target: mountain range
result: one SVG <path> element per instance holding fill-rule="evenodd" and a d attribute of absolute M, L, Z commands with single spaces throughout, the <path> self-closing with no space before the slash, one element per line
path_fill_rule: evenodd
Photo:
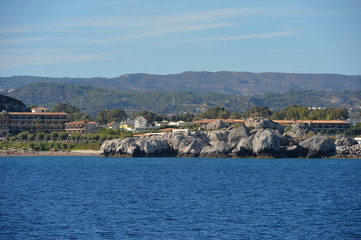
<path fill-rule="evenodd" d="M 260 95 L 244 96 L 221 93 L 213 93 L 177 92 L 143 91 L 136 91 L 134 92 L 115 90 L 88 85 L 79 85 L 41 82 L 26 85 L 12 91 L 9 95 L 22 101 L 27 105 L 36 105 L 51 108 L 58 102 L 66 102 L 77 107 L 84 112 L 94 116 L 100 111 L 106 109 L 110 110 L 115 109 L 120 109 L 125 110 L 129 113 L 137 112 L 143 110 L 149 110 L 157 113 L 170 114 L 174 114 L 186 112 L 198 113 L 214 106 L 221 106 L 231 111 L 243 112 L 254 106 L 266 106 L 275 110 L 279 110 L 293 104 L 311 107 L 361 107 L 361 91 L 346 91 L 332 92 L 308 90 L 297 91 L 293 90 L 282 93 L 269 93 Z"/>
<path fill-rule="evenodd" d="M 117 90 L 134 92 L 145 91 L 171 92 L 222 93 L 236 95 L 252 95 L 270 93 L 281 93 L 293 90 L 304 90 L 339 91 L 348 90 L 357 91 L 361 90 L 361 75 L 320 74 L 277 73 L 261 73 L 239 72 L 222 71 L 220 72 L 186 72 L 178 74 L 161 75 L 147 74 L 129 74 L 114 78 L 103 78 L 99 77 L 91 78 L 59 78 L 24 76 L 0 77 L 0 88 L 5 89 L 15 89 L 25 85 L 38 82 L 75 84 L 76 85 L 83 84 Z"/>

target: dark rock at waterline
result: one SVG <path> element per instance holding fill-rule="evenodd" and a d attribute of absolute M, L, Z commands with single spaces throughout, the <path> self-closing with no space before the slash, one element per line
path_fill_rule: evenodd
<path fill-rule="evenodd" d="M 304 148 L 305 150 L 301 157 L 313 158 L 330 157 L 336 155 L 336 147 L 334 142 L 330 139 L 323 136 L 315 135 L 301 142 L 300 141 L 300 146 Z"/>
<path fill-rule="evenodd" d="M 299 143 L 290 137 L 281 135 L 279 130 L 271 128 L 261 128 L 255 129 L 251 132 L 244 126 L 237 128 L 233 128 L 226 130 L 216 130 L 205 132 L 198 131 L 192 132 L 181 132 L 169 133 L 148 137 L 116 139 L 104 142 L 101 148 L 104 156 L 135 157 L 160 157 L 164 156 L 191 157 L 296 157 L 307 157 L 311 158 L 320 157 L 329 157 L 336 154 L 336 147 L 332 140 L 322 136 L 314 136 Z"/>

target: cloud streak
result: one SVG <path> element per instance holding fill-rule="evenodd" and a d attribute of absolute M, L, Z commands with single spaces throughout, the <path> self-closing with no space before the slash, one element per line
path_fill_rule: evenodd
<path fill-rule="evenodd" d="M 269 38 L 280 37 L 289 36 L 297 34 L 297 32 L 295 31 L 290 31 L 286 32 L 276 32 L 268 33 L 254 34 L 244 35 L 230 36 L 214 37 L 208 38 L 188 39 L 182 40 L 168 41 L 171 42 L 198 42 L 217 41 L 226 41 L 233 40 L 252 39 L 256 39 Z"/>
<path fill-rule="evenodd" d="M 20 38 L 4 39 L 0 39 L 0 44 L 14 44 L 18 43 L 33 42 L 42 41 L 47 39 L 48 38 L 40 37 L 32 37 L 28 38 Z"/>
<path fill-rule="evenodd" d="M 190 25 L 174 27 L 154 28 L 149 28 L 137 34 L 132 34 L 120 37 L 96 39 L 90 40 L 90 42 L 98 43 L 103 42 L 115 42 L 120 41 L 131 40 L 142 39 L 152 37 L 169 34 L 180 33 L 180 32 L 199 31 L 212 29 L 219 28 L 229 27 L 233 26 L 240 25 L 240 23 L 219 23 L 215 24 L 210 24 Z"/>
<path fill-rule="evenodd" d="M 19 51 L 21 50 L 0 50 L 1 57 L 0 60 L 0 69 L 6 69 L 14 67 L 25 66 L 48 65 L 62 63 L 68 63 L 91 62 L 98 61 L 109 60 L 113 59 L 117 57 L 115 53 L 85 53 L 87 54 L 79 53 L 69 53 L 56 50 L 55 51 L 35 50 Z"/>

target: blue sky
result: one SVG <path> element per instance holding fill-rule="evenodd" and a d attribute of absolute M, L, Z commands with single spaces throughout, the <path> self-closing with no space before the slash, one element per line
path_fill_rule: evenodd
<path fill-rule="evenodd" d="M 160 0 L 76 0 L 1 0 L 0 5 L 0 76 L 26 75 L 60 77 L 114 77 L 130 73 L 168 74 L 189 71 L 224 71 L 323 73 L 335 73 L 351 75 L 361 74 L 361 0 L 304 0 L 300 1 L 286 0 L 243 0 L 184 0 L 180 1 Z"/>

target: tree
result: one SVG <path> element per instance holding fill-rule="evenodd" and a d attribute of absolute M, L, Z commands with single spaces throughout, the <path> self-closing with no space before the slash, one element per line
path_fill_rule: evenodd
<path fill-rule="evenodd" d="M 347 109 L 345 108 L 332 108 L 327 115 L 327 120 L 345 120 L 349 118 L 349 114 Z"/>
<path fill-rule="evenodd" d="M 44 135 L 45 137 L 44 133 L 37 133 L 35 138 L 37 138 L 35 139 L 41 141 L 44 140 Z"/>
<path fill-rule="evenodd" d="M 272 112 L 270 109 L 264 106 L 256 106 L 254 107 L 253 107 L 246 112 L 244 114 L 245 117 L 259 117 L 270 118 L 273 113 Z"/>
<path fill-rule="evenodd" d="M 18 140 L 27 140 L 29 132 L 25 131 L 21 132 L 16 136 L 20 139 Z"/>
<path fill-rule="evenodd" d="M 306 107 L 302 107 L 297 105 L 291 105 L 280 111 L 273 114 L 271 118 L 274 119 L 281 119 L 296 120 L 300 120 L 309 119 L 310 110 Z"/>
<path fill-rule="evenodd" d="M 45 141 L 49 141 L 51 138 L 50 134 L 44 134 L 43 140 Z"/>
<path fill-rule="evenodd" d="M 32 140 L 33 142 L 35 138 L 35 134 L 29 133 L 27 136 L 27 140 L 31 142 Z"/>
<path fill-rule="evenodd" d="M 64 132 L 59 132 L 58 136 L 60 140 L 64 140 L 68 139 L 69 136 L 68 133 Z"/>
<path fill-rule="evenodd" d="M 78 113 L 81 112 L 80 109 L 67 103 L 58 102 L 53 108 L 52 111 L 55 112 L 62 112 L 70 114 Z"/>
<path fill-rule="evenodd" d="M 236 112 L 232 112 L 229 117 L 231 119 L 240 119 L 242 116 L 240 113 Z"/>
<path fill-rule="evenodd" d="M 44 121 L 40 118 L 38 117 L 33 119 L 33 123 L 36 129 L 39 129 L 42 123 L 43 125 Z"/>
<path fill-rule="evenodd" d="M 56 140 L 58 137 L 58 132 L 54 132 L 56 131 L 52 132 L 51 131 L 50 137 L 52 140 Z"/>
<path fill-rule="evenodd" d="M 224 119 L 229 117 L 230 113 L 230 112 L 223 107 L 213 107 L 198 115 L 197 117 L 203 119 L 215 119 L 219 118 Z"/>
<path fill-rule="evenodd" d="M 136 118 L 137 116 L 141 116 L 145 118 L 148 122 L 149 123 L 151 123 L 157 121 L 162 121 L 163 119 L 163 118 L 155 113 L 145 110 L 132 114 L 132 118 Z"/>
<path fill-rule="evenodd" d="M 120 122 L 126 121 L 128 116 L 127 115 L 125 112 L 125 111 L 118 109 L 114 109 L 112 110 L 104 110 L 100 111 L 97 115 L 97 121 L 102 124 L 105 124 L 113 121 Z"/>

